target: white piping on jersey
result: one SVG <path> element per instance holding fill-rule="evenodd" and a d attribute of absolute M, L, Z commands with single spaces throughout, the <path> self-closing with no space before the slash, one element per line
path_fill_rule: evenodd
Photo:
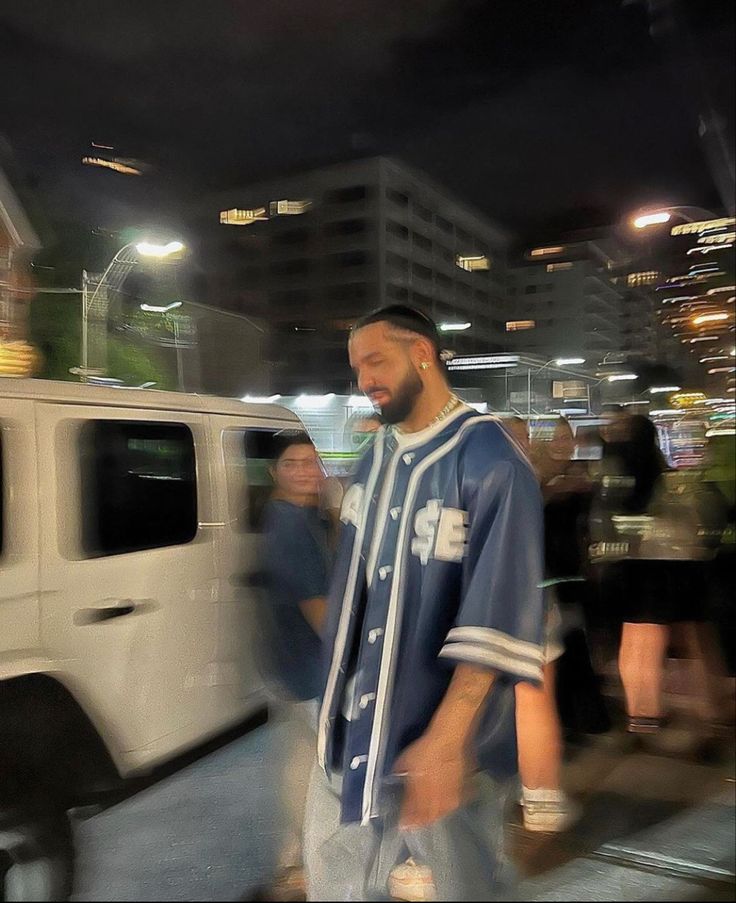
<path fill-rule="evenodd" d="M 385 532 L 390 511 L 390 503 L 396 470 L 400 461 L 409 450 L 424 445 L 440 433 L 452 422 L 464 413 L 471 410 L 467 405 L 461 405 L 447 417 L 430 427 L 424 429 L 415 434 L 402 434 L 396 438 L 397 445 L 384 482 L 374 523 L 373 534 L 366 570 L 367 586 L 371 586 L 375 572 L 376 566 Z"/>
<path fill-rule="evenodd" d="M 457 662 L 466 662 L 480 665 L 493 670 L 502 671 L 509 674 L 538 681 L 542 680 L 542 663 L 533 663 L 526 659 L 520 659 L 499 651 L 494 651 L 469 643 L 452 643 L 444 646 L 439 653 L 440 658 L 453 660 Z"/>
<path fill-rule="evenodd" d="M 490 648 L 495 647 L 512 656 L 529 660 L 531 662 L 544 662 L 543 648 L 538 644 L 528 641 L 517 639 L 502 631 L 495 629 L 476 626 L 454 627 L 448 633 L 446 644 L 463 643 Z"/>
<path fill-rule="evenodd" d="M 367 824 L 374 814 L 374 785 L 377 773 L 384 760 L 387 737 L 384 727 L 388 711 L 396 664 L 394 649 L 401 625 L 402 592 L 404 579 L 403 552 L 409 530 L 414 500 L 420 481 L 427 469 L 447 454 L 458 444 L 469 427 L 482 422 L 500 422 L 493 414 L 467 418 L 451 438 L 421 461 L 410 476 L 404 503 L 394 559 L 395 565 L 386 624 L 386 638 L 382 653 L 377 692 L 363 795 L 362 824 Z"/>
<path fill-rule="evenodd" d="M 374 523 L 372 539 L 366 569 L 366 583 L 369 588 L 372 584 L 375 570 L 388 518 L 393 485 L 397 468 L 402 456 L 398 448 L 395 448 L 387 471 L 387 475 L 383 485 Z"/>
<path fill-rule="evenodd" d="M 374 456 L 365 489 L 359 520 L 355 533 L 350 566 L 347 578 L 332 659 L 319 721 L 318 750 L 318 758 L 322 768 L 326 768 L 326 748 L 332 702 L 341 666 L 352 614 L 352 597 L 355 593 L 355 585 L 366 525 L 369 500 L 372 495 L 380 470 L 383 458 L 384 432 L 379 432 L 374 443 L 373 451 Z"/>

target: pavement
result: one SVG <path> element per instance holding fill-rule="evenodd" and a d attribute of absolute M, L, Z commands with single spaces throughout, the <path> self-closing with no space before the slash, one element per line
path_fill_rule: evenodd
<path fill-rule="evenodd" d="M 736 895 L 734 851 L 736 847 L 735 792 L 732 743 L 718 760 L 708 762 L 625 750 L 615 735 L 582 749 L 566 766 L 565 784 L 582 806 L 581 819 L 564 835 L 532 835 L 520 829 L 520 811 L 511 812 L 508 847 L 523 876 L 520 899 L 529 901 L 578 900 L 735 900 Z M 267 723 L 120 804 L 78 824 L 78 879 L 75 900 L 225 901 L 241 898 L 270 877 L 281 837 L 271 763 L 281 743 L 281 726 Z"/>

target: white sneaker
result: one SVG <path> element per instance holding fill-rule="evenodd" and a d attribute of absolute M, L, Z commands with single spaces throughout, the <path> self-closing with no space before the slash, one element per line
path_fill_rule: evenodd
<path fill-rule="evenodd" d="M 405 901 L 436 901 L 437 895 L 431 870 L 428 866 L 417 864 L 412 857 L 395 867 L 390 874 L 388 885 L 389 892 L 394 899 Z"/>
<path fill-rule="evenodd" d="M 542 788 L 533 790 L 523 788 L 522 792 L 521 803 L 523 811 L 523 822 L 525 830 L 532 832 L 559 833 L 566 831 L 579 816 L 580 808 L 561 790 L 551 790 Z"/>

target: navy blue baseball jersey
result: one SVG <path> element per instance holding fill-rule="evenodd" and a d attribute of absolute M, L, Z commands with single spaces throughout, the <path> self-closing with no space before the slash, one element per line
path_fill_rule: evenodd
<path fill-rule="evenodd" d="M 516 772 L 514 684 L 519 680 L 540 681 L 543 662 L 543 624 L 542 577 L 543 539 L 541 495 L 528 459 L 495 418 L 463 406 L 446 419 L 418 433 L 402 434 L 394 426 L 380 429 L 343 500 L 340 547 L 330 592 L 330 610 L 326 632 L 326 677 L 319 731 L 319 759 L 324 770 L 342 772 L 342 821 L 366 823 L 380 813 L 381 792 L 400 752 L 423 734 L 447 691 L 456 663 L 469 663 L 493 670 L 498 675 L 479 723 L 475 750 L 480 767 L 501 780 Z"/>

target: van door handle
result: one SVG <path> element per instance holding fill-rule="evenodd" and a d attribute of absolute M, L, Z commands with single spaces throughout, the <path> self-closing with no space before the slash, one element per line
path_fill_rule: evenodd
<path fill-rule="evenodd" d="M 146 605 L 146 600 L 140 600 L 140 603 L 135 600 L 126 599 L 120 600 L 116 604 L 104 605 L 78 610 L 74 616 L 74 624 L 81 626 L 108 621 L 132 614 L 136 611 L 148 608 L 153 609 L 153 605 Z"/>

